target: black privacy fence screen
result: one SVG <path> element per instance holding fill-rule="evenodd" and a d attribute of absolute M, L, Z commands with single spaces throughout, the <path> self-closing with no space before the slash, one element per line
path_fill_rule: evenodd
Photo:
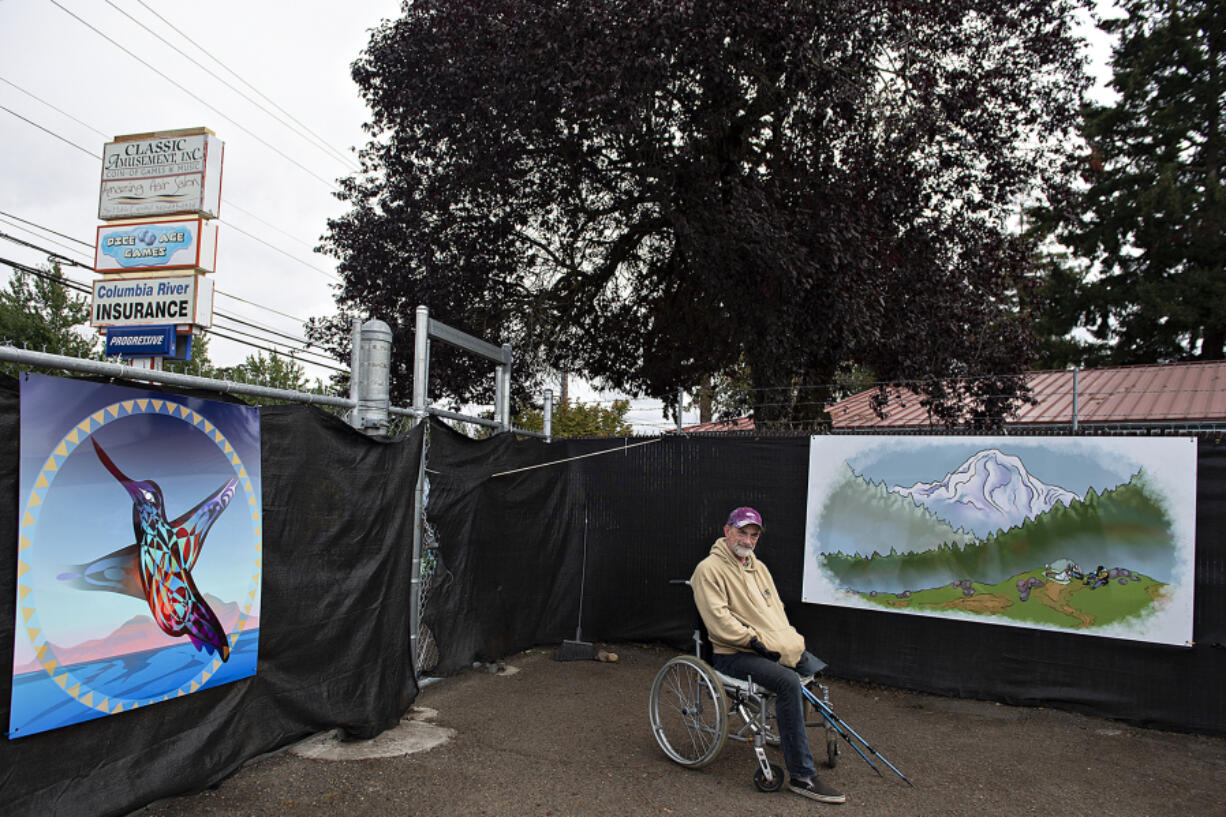
<path fill-rule="evenodd" d="M 257 675 L 146 707 L 4 742 L 0 750 L 0 803 L 5 814 L 74 815 L 124 814 L 162 797 L 198 790 L 227 777 L 247 760 L 320 731 L 339 728 L 354 738 L 370 737 L 396 724 L 418 692 L 410 642 L 413 494 L 424 443 L 428 481 L 423 624 L 435 648 L 424 674 L 447 675 L 539 645 L 557 645 L 580 630 L 588 641 L 688 643 L 696 618 L 690 593 L 669 579 L 687 578 L 718 536 L 730 509 L 747 504 L 761 511 L 767 528 L 758 552 L 770 567 L 790 618 L 835 677 L 946 695 L 1057 707 L 1163 728 L 1226 736 L 1221 680 L 1226 670 L 1226 446 L 1210 436 L 1198 439 L 1193 646 L 1178 646 L 802 602 L 810 438 L 686 436 L 546 442 L 503 434 L 481 441 L 466 438 L 435 419 L 394 440 L 369 439 L 317 407 L 279 406 L 260 409 L 264 564 Z M 18 597 L 20 388 L 10 379 L 0 384 L 0 487 L 6 499 L 0 519 L 0 599 Z M 13 655 L 14 637 L 24 637 L 13 605 L 0 603 L 0 655 Z M 7 724 L 12 676 L 0 672 L 0 706 Z"/>

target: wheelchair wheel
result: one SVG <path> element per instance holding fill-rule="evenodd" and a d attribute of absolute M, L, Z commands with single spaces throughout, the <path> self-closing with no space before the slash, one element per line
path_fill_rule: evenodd
<path fill-rule="evenodd" d="M 698 658 L 682 655 L 667 662 L 656 675 L 650 691 L 649 714 L 653 735 L 667 756 L 679 764 L 692 768 L 704 767 L 717 756 L 726 741 L 729 723 L 723 688 L 710 666 Z"/>
<path fill-rule="evenodd" d="M 836 768 L 839 751 L 838 736 L 831 730 L 827 730 L 826 745 L 827 766 L 832 769 Z"/>
<path fill-rule="evenodd" d="M 772 780 L 767 782 L 761 768 L 755 769 L 754 782 L 759 791 L 766 793 L 776 792 L 782 788 L 784 780 L 783 775 L 783 769 L 776 764 L 770 763 L 770 767 L 772 775 Z"/>

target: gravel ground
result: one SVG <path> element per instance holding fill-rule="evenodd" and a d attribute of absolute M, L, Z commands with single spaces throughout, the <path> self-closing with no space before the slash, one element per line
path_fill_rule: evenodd
<path fill-rule="evenodd" d="M 159 802 L 137 813 L 144 817 L 303 815 L 310 817 L 410 815 L 591 815 L 595 817 L 637 815 L 799 815 L 820 812 L 856 817 L 964 815 L 1041 815 L 1131 817 L 1226 815 L 1226 740 L 1153 730 L 1042 708 L 1018 708 L 834 681 L 830 692 L 837 712 L 916 784 L 912 789 L 886 769 L 880 778 L 846 746 L 836 768 L 821 775 L 848 795 L 846 805 L 824 805 L 784 791 L 763 795 L 753 786 L 753 748 L 730 741 L 710 766 L 688 770 L 665 758 L 648 727 L 647 700 L 653 676 L 676 651 L 659 646 L 603 645 L 620 655 L 618 663 L 551 661 L 552 650 L 536 649 L 506 658 L 504 673 L 475 670 L 425 686 L 416 705 L 438 711 L 429 719 L 456 734 L 443 744 L 415 754 L 338 762 L 306 758 L 284 751 L 254 760 L 213 790 Z M 782 763 L 778 748 L 769 748 L 773 761 Z M 813 731 L 815 749 L 822 733 Z"/>

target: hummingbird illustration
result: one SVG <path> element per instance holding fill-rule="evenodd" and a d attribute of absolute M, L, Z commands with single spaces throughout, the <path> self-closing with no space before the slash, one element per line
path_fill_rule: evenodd
<path fill-rule="evenodd" d="M 59 579 L 81 589 L 110 591 L 133 596 L 146 601 L 160 630 L 173 637 L 187 636 L 196 648 L 228 660 L 230 648 L 223 626 L 197 587 L 191 573 L 210 527 L 228 505 L 235 492 L 238 480 L 232 477 L 216 491 L 190 510 L 173 520 L 167 520 L 163 492 L 153 480 L 132 480 L 120 470 L 97 442 L 90 438 L 99 460 L 124 488 L 133 502 L 132 520 L 136 542 L 60 575 Z"/>

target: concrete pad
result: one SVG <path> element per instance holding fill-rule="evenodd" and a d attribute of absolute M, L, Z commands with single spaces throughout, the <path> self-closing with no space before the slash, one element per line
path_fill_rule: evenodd
<path fill-rule="evenodd" d="M 430 750 L 445 743 L 456 735 L 455 730 L 427 722 L 437 716 L 437 711 L 424 707 L 414 707 L 398 725 L 369 740 L 343 741 L 339 739 L 339 729 L 315 735 L 294 745 L 286 751 L 290 754 L 309 759 L 329 761 L 344 761 L 396 757 Z"/>

